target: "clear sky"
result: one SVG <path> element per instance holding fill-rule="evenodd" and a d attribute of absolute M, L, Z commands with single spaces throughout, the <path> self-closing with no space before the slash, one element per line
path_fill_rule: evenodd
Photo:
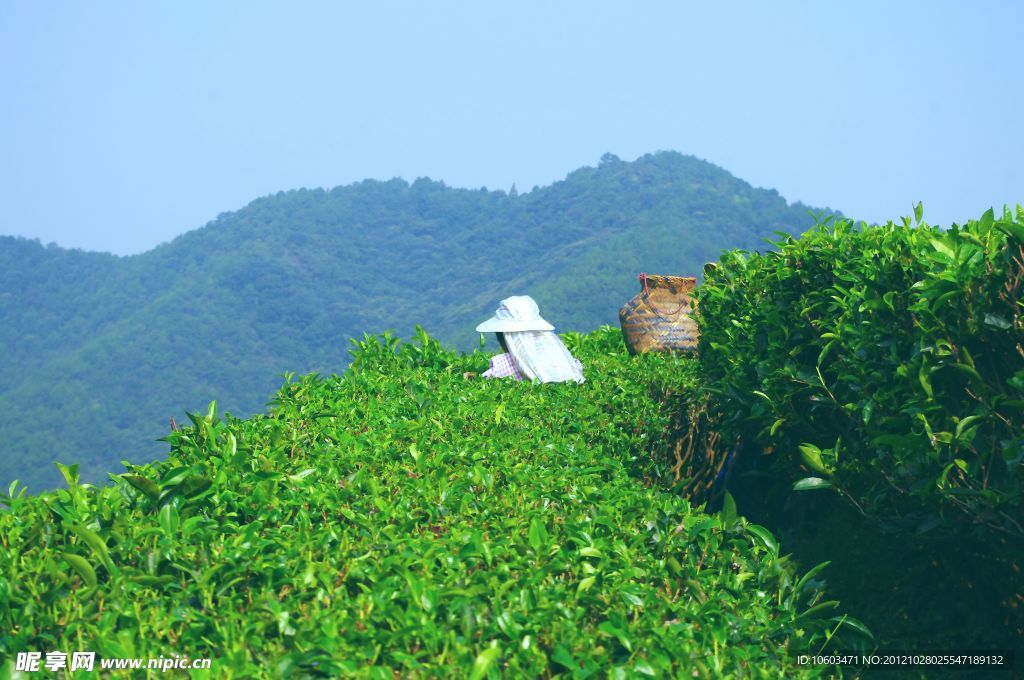
<path fill-rule="evenodd" d="M 301 187 L 329 187 L 369 178 L 429 176 L 453 186 L 528 191 L 613 152 L 625 160 L 666 148 L 705 158 L 757 186 L 776 188 L 784 197 L 876 222 L 907 215 L 916 201 L 924 201 L 926 220 L 940 225 L 976 217 L 989 207 L 1024 202 L 1024 3 L 1018 2 L 325 2 L 37 2 L 10 0 L 0 6 L 0 231 L 67 246 L 125 254 L 141 252 L 266 194 Z"/>

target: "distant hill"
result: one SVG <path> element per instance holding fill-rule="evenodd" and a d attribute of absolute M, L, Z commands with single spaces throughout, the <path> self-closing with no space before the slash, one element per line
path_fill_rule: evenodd
<path fill-rule="evenodd" d="M 711 163 L 672 152 L 658 152 L 628 163 L 606 154 L 597 167 L 581 167 L 559 182 L 527 193 L 458 189 L 428 179 L 365 181 L 329 190 L 295 190 L 268 196 L 141 255 L 124 257 L 59 248 L 20 238 L 0 237 L 0 452 L 0 484 L 18 478 L 35 492 L 58 485 L 60 477 L 51 461 L 81 462 L 84 480 L 103 480 L 107 471 L 121 471 L 120 460 L 149 461 L 168 451 L 157 439 L 168 432 L 169 417 L 202 409 L 216 397 L 221 409 L 242 416 L 262 410 L 285 372 L 340 372 L 346 367 L 348 339 L 389 329 L 407 337 L 417 322 L 442 340 L 467 348 L 476 342 L 475 325 L 492 313 L 499 299 L 512 294 L 531 294 L 559 331 L 586 330 L 617 321 L 617 309 L 637 291 L 637 272 L 695 274 L 724 248 L 760 248 L 773 231 L 800 232 L 812 223 L 809 213 L 828 212 L 788 203 L 773 190 L 756 189 Z"/>

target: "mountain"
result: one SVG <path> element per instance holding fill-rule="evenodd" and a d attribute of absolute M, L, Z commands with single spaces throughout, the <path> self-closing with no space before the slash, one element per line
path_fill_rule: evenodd
<path fill-rule="evenodd" d="M 157 439 L 168 433 L 170 417 L 202 409 L 216 396 L 222 409 L 241 416 L 262 410 L 284 372 L 340 372 L 346 365 L 350 338 L 391 329 L 406 337 L 419 322 L 434 336 L 466 349 L 477 341 L 474 325 L 491 314 L 500 299 L 512 294 L 531 294 L 559 331 L 585 331 L 617 320 L 617 309 L 638 290 L 637 272 L 695 274 L 724 248 L 759 248 L 774 231 L 800 232 L 814 222 L 806 205 L 788 203 L 775 191 L 755 188 L 711 163 L 672 152 L 658 152 L 627 163 L 607 153 L 596 167 L 579 168 L 557 183 L 525 193 L 451 188 L 430 179 L 365 181 L 329 190 L 295 190 L 264 197 L 145 253 L 128 257 L 63 249 L 20 238 L 0 237 L 0 346 L 7 361 L 0 363 L 0 484 L 17 478 L 35 492 L 61 483 L 53 461 L 80 462 L 83 480 L 96 481 L 121 468 L 119 461 L 145 462 L 168 452 Z"/>

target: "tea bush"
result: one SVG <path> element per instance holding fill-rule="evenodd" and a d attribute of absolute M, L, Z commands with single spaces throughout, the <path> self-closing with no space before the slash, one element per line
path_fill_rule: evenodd
<path fill-rule="evenodd" d="M 1024 538 L 1022 499 L 1024 448 L 1024 357 L 1021 289 L 1024 278 L 1024 209 L 996 218 L 992 211 L 965 225 L 941 230 L 920 222 L 920 205 L 914 221 L 869 228 L 846 220 L 825 221 L 799 238 L 783 237 L 775 251 L 761 254 L 734 251 L 709 268 L 700 292 L 701 362 L 708 383 L 715 385 L 726 428 L 771 453 L 796 489 L 835 487 L 862 513 L 919 534 L 943 525 L 954 533 L 969 528 L 1011 547 Z"/>
<path fill-rule="evenodd" d="M 737 516 L 730 497 L 721 513 L 709 516 L 677 494 L 639 480 L 649 453 L 664 445 L 672 413 L 654 394 L 684 395 L 696 390 L 696 363 L 665 356 L 628 357 L 617 329 L 606 328 L 586 336 L 568 334 L 565 341 L 586 366 L 586 384 L 541 385 L 463 377 L 486 368 L 487 355 L 449 352 L 420 330 L 410 344 L 387 335 L 356 341 L 351 368 L 342 376 L 288 376 L 266 416 L 218 419 L 215 406 L 166 438 L 172 448 L 168 460 L 130 469 L 102 488 L 78 483 L 75 467 L 62 468 L 69 488 L 30 497 L 12 487 L 0 517 L 0 658 L 25 650 L 96 650 L 101 656 L 136 657 L 182 654 L 213 658 L 213 675 L 223 677 L 348 676 L 373 677 L 621 676 L 782 677 L 819 675 L 835 669 L 798 667 L 793 653 L 866 632 L 860 623 L 838 615 L 835 602 L 826 600 L 820 565 L 800 576 L 768 531 Z"/>

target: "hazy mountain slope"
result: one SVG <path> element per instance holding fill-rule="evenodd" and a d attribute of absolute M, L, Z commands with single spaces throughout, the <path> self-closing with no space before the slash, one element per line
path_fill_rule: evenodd
<path fill-rule="evenodd" d="M 663 151 L 628 163 L 607 155 L 597 167 L 580 168 L 558 183 L 521 195 L 451 188 L 430 180 L 366 181 L 329 190 L 295 190 L 267 196 L 144 254 L 126 258 L 46 247 L 23 239 L 0 238 L 0 344 L 9 360 L 0 378 L 0 484 L 17 477 L 37 490 L 58 482 L 51 460 L 81 461 L 85 478 L 97 479 L 123 459 L 149 460 L 167 449 L 153 441 L 167 432 L 169 417 L 202 408 L 216 395 L 223 408 L 241 415 L 261 410 L 283 372 L 343 371 L 349 338 L 390 328 L 407 336 L 417 323 L 444 340 L 467 346 L 478 340 L 473 328 L 508 294 L 532 294 L 559 330 L 586 330 L 615 321 L 618 308 L 637 291 L 636 272 L 692 274 L 726 247 L 756 247 L 776 229 L 800 231 L 811 223 L 804 205 L 789 206 L 773 191 L 755 189 L 720 168 L 691 157 Z"/>
<path fill-rule="evenodd" d="M 2 236 L 0 240 L 0 344 L 5 359 L 0 363 L 0 385 L 7 385 L 14 375 L 41 364 L 50 356 L 66 348 L 69 337 L 92 325 L 97 315 L 103 313 L 98 303 L 104 290 L 113 284 L 118 271 L 116 256 L 103 253 L 94 253 L 43 246 L 39 242 L 21 238 Z"/>

